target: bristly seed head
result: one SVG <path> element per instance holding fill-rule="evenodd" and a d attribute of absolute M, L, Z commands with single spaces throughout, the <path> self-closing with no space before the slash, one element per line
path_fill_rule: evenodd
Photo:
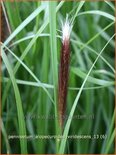
<path fill-rule="evenodd" d="M 59 120 L 61 127 L 63 127 L 64 121 L 64 120 L 63 116 L 65 115 L 66 107 L 66 103 L 68 88 L 67 90 L 68 86 L 68 82 L 69 72 L 70 54 L 70 36 L 72 28 L 72 25 L 68 18 L 68 16 L 67 16 L 64 24 L 62 24 L 62 38 L 61 55 L 60 61 L 59 74 L 58 91 L 58 101 L 59 117 L 60 115 Z"/>
<path fill-rule="evenodd" d="M 63 37 L 62 35 L 63 42 L 65 40 L 69 40 L 72 27 L 72 26 L 68 18 L 68 17 L 67 15 L 66 20 L 64 24 L 63 26 L 62 24 L 62 31 Z"/>

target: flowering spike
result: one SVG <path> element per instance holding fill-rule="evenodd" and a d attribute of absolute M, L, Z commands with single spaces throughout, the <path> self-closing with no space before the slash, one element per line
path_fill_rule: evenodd
<path fill-rule="evenodd" d="M 65 113 L 66 107 L 67 90 L 68 80 L 69 70 L 69 66 L 70 50 L 70 35 L 72 27 L 70 24 L 70 23 L 68 19 L 68 15 L 66 19 L 66 20 L 63 26 L 62 27 L 62 34 L 63 32 L 62 41 L 62 45 L 61 54 L 60 61 L 59 76 L 58 93 L 58 105 L 60 120 L 59 119 L 61 127 L 63 126 L 63 117 Z"/>

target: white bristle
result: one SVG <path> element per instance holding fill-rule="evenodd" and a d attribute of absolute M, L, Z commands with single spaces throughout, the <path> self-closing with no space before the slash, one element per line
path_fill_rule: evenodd
<path fill-rule="evenodd" d="M 63 36 L 62 37 L 64 42 L 65 39 L 69 39 L 71 31 L 72 25 L 71 27 L 70 23 L 68 19 L 68 15 L 66 19 L 66 20 L 63 26 L 62 27 L 62 32 Z"/>

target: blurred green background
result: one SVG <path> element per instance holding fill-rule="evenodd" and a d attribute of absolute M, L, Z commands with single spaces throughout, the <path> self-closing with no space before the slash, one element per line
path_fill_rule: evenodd
<path fill-rule="evenodd" d="M 2 153 L 14 153 L 53 154 L 57 153 L 78 154 L 78 153 L 85 154 L 105 153 L 114 154 L 114 139 L 115 135 L 114 124 L 114 101 L 115 91 L 114 89 L 115 73 L 114 65 L 115 61 L 115 44 L 114 40 L 115 30 L 115 5 L 113 1 L 98 1 L 94 2 L 90 1 L 73 1 L 67 2 L 63 1 L 59 2 L 37 1 L 10 2 L 6 1 L 1 3 L 3 14 L 3 20 L 7 26 L 2 26 L 2 35 L 7 37 L 2 37 L 3 44 L 1 45 L 2 53 Z M 35 138 L 9 139 L 9 135 L 23 135 L 27 136 L 48 135 L 61 135 L 58 130 L 59 126 L 56 119 L 49 118 L 53 116 L 56 118 L 57 114 L 57 80 L 60 57 L 60 52 L 62 44 L 61 38 L 62 22 L 64 23 L 67 15 L 73 22 L 73 26 L 71 34 L 71 43 L 70 66 L 68 90 L 66 112 L 66 116 L 73 116 L 73 118 L 65 120 L 63 135 L 87 135 L 93 138 L 77 139 L 53 139 L 55 138 L 43 139 Z M 75 118 L 78 117 L 76 116 L 85 118 Z"/>

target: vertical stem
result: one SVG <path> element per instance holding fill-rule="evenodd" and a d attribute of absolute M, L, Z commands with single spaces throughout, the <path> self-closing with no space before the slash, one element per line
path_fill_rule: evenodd
<path fill-rule="evenodd" d="M 57 96 L 58 80 L 58 72 L 57 63 L 58 65 L 57 60 L 57 47 L 56 32 L 56 6 L 57 2 L 53 1 L 50 1 L 49 4 L 49 14 L 50 30 L 50 38 L 51 52 L 52 66 L 53 76 L 54 90 L 54 94 L 55 110 L 55 119 L 56 135 L 60 134 L 59 133 L 58 125 L 58 121 L 57 117 L 58 115 L 57 106 Z M 58 151 L 58 147 L 59 143 L 58 139 L 56 139 L 56 154 Z"/>

